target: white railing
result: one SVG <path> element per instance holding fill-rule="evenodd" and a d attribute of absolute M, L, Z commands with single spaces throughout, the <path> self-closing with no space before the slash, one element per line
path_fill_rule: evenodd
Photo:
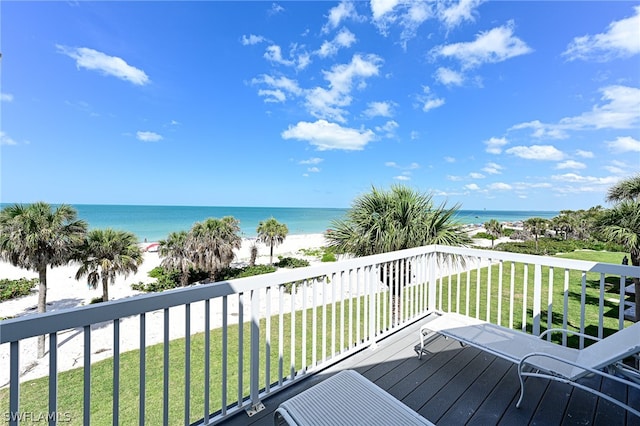
<path fill-rule="evenodd" d="M 482 250 L 429 246 L 213 284 L 201 285 L 73 309 L 0 321 L 0 349 L 10 347 L 9 389 L 0 390 L 0 412 L 12 426 L 35 417 L 76 424 L 192 424 L 213 425 L 245 409 L 250 416 L 262 407 L 261 400 L 305 377 L 376 343 L 391 333 L 424 317 L 431 310 L 454 311 L 536 334 L 552 325 L 602 337 L 606 329 L 624 327 L 625 276 L 639 276 L 635 267 Z M 21 343 L 40 335 L 48 335 L 49 353 L 40 363 L 48 363 L 48 395 L 41 398 L 42 406 L 23 405 L 20 396 L 26 385 L 20 375 L 33 363 L 33 355 L 21 349 Z M 82 339 L 82 354 L 76 361 L 82 368 L 82 379 L 71 380 L 61 370 L 68 369 L 66 348 L 72 339 Z M 97 368 L 99 355 L 91 348 L 98 335 L 108 335 L 109 368 Z M 106 387 L 111 395 L 100 394 L 101 399 L 111 399 L 111 413 L 95 413 L 92 392 Z M 82 399 L 73 413 L 58 390 L 62 386 L 67 396 L 74 385 Z M 613 275 L 622 292 L 608 293 Z M 124 338 L 124 331 L 137 331 L 135 342 Z M 122 380 L 122 374 L 137 380 Z"/>

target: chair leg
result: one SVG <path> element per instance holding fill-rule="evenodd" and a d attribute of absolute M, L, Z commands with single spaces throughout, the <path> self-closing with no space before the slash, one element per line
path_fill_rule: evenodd
<path fill-rule="evenodd" d="M 520 395 L 518 400 L 516 403 L 516 408 L 520 408 L 524 395 L 524 379 L 522 375 L 520 369 L 518 372 L 518 375 L 520 383 Z"/>

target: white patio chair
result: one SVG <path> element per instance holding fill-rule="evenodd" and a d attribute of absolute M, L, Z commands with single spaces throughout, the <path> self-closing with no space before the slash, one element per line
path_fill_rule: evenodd
<path fill-rule="evenodd" d="M 619 406 L 640 417 L 640 411 L 606 394 L 577 382 L 581 378 L 591 374 L 596 374 L 640 390 L 640 371 L 621 363 L 625 359 L 640 353 L 640 323 L 636 323 L 603 339 L 599 339 L 579 333 L 560 329 L 549 329 L 538 337 L 520 331 L 507 328 L 455 313 L 434 312 L 435 318 L 421 325 L 419 359 L 424 351 L 425 340 L 436 333 L 487 352 L 517 364 L 521 388 L 516 407 L 520 407 L 524 395 L 525 377 L 537 377 L 559 381 L 595 394 Z M 550 333 L 556 332 L 565 333 L 584 337 L 597 341 L 586 348 L 578 349 L 563 346 L 544 339 Z"/>

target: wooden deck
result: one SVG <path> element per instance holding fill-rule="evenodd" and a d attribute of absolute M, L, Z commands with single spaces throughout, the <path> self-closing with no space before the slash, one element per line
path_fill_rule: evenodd
<path fill-rule="evenodd" d="M 567 425 L 571 424 L 590 425 L 640 425 L 640 418 L 592 394 L 562 383 L 534 378 L 528 378 L 525 399 L 520 409 L 514 407 L 519 394 L 519 383 L 515 366 L 511 363 L 473 348 L 461 346 L 458 342 L 438 337 L 427 345 L 428 353 L 418 360 L 416 352 L 420 322 L 404 329 L 382 341 L 376 349 L 366 349 L 332 367 L 302 381 L 264 400 L 266 409 L 250 418 L 243 412 L 224 423 L 230 425 L 273 425 L 273 413 L 281 402 L 343 369 L 354 369 L 429 420 L 439 425 Z M 605 389 L 611 395 L 623 395 L 635 407 L 640 408 L 640 393 L 619 384 L 589 377 L 585 383 Z"/>

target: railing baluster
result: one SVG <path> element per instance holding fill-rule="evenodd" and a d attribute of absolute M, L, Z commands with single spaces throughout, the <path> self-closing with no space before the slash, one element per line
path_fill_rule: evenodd
<path fill-rule="evenodd" d="M 283 384 L 284 374 L 284 285 L 280 285 L 278 288 L 279 292 L 279 310 L 278 341 L 278 384 L 281 385 Z"/>
<path fill-rule="evenodd" d="M 321 285 L 322 291 L 322 322 L 321 326 L 322 330 L 321 342 L 322 348 L 322 357 L 321 357 L 323 364 L 327 359 L 327 308 L 326 287 Z"/>
<path fill-rule="evenodd" d="M 19 380 L 19 341 L 11 341 L 10 344 L 10 416 L 9 422 L 11 426 L 15 426 L 18 425 L 19 409 L 19 389 L 20 385 Z"/>
<path fill-rule="evenodd" d="M 120 377 L 120 320 L 116 318 L 113 322 L 113 340 L 114 344 L 113 355 L 113 407 L 112 413 L 113 419 L 113 425 L 116 426 L 119 424 L 119 399 Z"/>
<path fill-rule="evenodd" d="M 302 372 L 306 374 L 307 368 L 306 369 L 307 351 L 307 289 L 308 283 L 305 279 L 302 286 L 302 324 L 301 322 L 302 330 L 302 338 L 301 342 L 302 346 L 301 356 L 302 364 Z M 313 284 L 311 285 L 315 285 L 317 280 L 312 280 Z"/>
<path fill-rule="evenodd" d="M 481 283 L 481 265 L 482 259 L 478 257 L 476 260 L 477 261 L 476 274 L 476 289 L 475 293 L 476 297 L 475 318 L 480 319 L 480 305 Z"/>
<path fill-rule="evenodd" d="M 237 405 L 240 409 L 242 405 L 243 395 L 243 382 L 244 352 L 244 293 L 238 293 L 238 341 L 239 345 L 238 352 L 238 359 L 237 370 L 238 374 L 237 393 Z"/>
<path fill-rule="evenodd" d="M 553 282 L 554 274 L 554 268 L 549 266 L 549 280 L 548 289 L 547 312 L 547 329 L 553 328 L 553 298 L 554 280 Z M 551 341 L 551 332 L 547 336 L 547 340 Z"/>
<path fill-rule="evenodd" d="M 340 352 L 342 353 L 345 349 L 345 341 L 344 343 L 345 335 L 345 301 L 344 280 L 344 276 L 345 272 L 343 269 L 340 273 Z M 315 367 L 315 361 L 314 364 Z"/>
<path fill-rule="evenodd" d="M 265 308 L 266 312 L 265 333 L 265 391 L 267 394 L 270 393 L 271 381 L 270 375 L 271 363 L 271 335 L 272 331 L 271 314 L 271 298 L 272 296 L 271 291 L 272 287 L 268 286 L 265 290 L 265 301 L 266 305 Z"/>
<path fill-rule="evenodd" d="M 164 308 L 164 344 L 163 351 L 164 349 L 163 358 L 163 425 L 168 426 L 169 424 L 169 358 L 170 340 L 169 315 L 169 308 Z"/>
<path fill-rule="evenodd" d="M 204 395 L 204 411 L 203 416 L 204 424 L 208 424 L 209 420 L 210 404 L 210 354 L 211 350 L 210 345 L 210 299 L 206 299 L 204 302 L 204 371 L 204 387 L 203 391 Z"/>
<path fill-rule="evenodd" d="M 296 357 L 295 358 L 296 342 L 296 315 L 295 304 L 296 284 L 292 283 L 291 289 L 290 310 L 291 308 L 290 323 L 290 364 L 290 379 L 293 380 L 295 379 L 295 375 L 296 369 L 295 363 Z"/>
<path fill-rule="evenodd" d="M 600 276 L 599 287 L 599 310 L 598 333 L 597 338 L 603 338 L 603 331 L 604 325 L 603 321 L 604 317 L 604 307 L 605 285 L 605 274 L 601 272 Z M 623 303 L 621 310 L 624 310 L 624 305 Z"/>
<path fill-rule="evenodd" d="M 318 287 L 316 282 L 313 282 L 312 287 L 312 349 L 311 347 L 312 355 L 312 364 L 315 368 L 318 363 L 318 349 L 317 345 L 318 321 L 318 311 L 317 307 L 318 301 L 318 295 L 317 293 Z"/>
<path fill-rule="evenodd" d="M 564 279 L 563 296 L 563 329 L 568 330 L 568 309 L 569 287 L 569 279 L 570 275 L 569 273 L 569 269 L 565 269 Z M 562 341 L 564 346 L 568 345 L 567 344 L 567 337 L 566 333 L 563 333 Z"/>
<path fill-rule="evenodd" d="M 140 426 L 144 426 L 145 422 L 145 411 L 146 407 L 145 403 L 146 385 L 146 314 L 142 313 L 139 317 L 140 323 L 140 327 L 139 336 L 140 340 L 139 349 L 139 411 L 138 416 L 139 420 L 138 422 Z"/>
<path fill-rule="evenodd" d="M 498 265 L 498 292 L 497 311 L 498 309 L 497 318 L 497 324 L 502 326 L 502 310 L 503 288 L 503 270 L 504 262 L 501 258 Z"/>
<path fill-rule="evenodd" d="M 324 281 L 323 279 L 324 287 L 325 288 L 329 287 L 328 286 L 325 280 L 330 279 L 331 281 L 330 285 L 331 289 L 331 307 L 332 305 L 331 314 L 331 356 L 332 358 L 336 356 L 336 276 L 334 272 L 329 279 L 327 275 Z"/>
<path fill-rule="evenodd" d="M 57 359 L 57 333 L 49 333 L 49 412 L 52 416 L 49 422 L 50 426 L 56 425 L 57 421 L 56 416 L 57 416 L 58 382 Z"/>
<path fill-rule="evenodd" d="M 585 329 L 585 322 L 586 314 L 585 316 L 586 294 L 586 271 L 582 271 L 581 286 L 581 295 L 580 302 L 581 300 L 580 317 L 580 333 L 584 333 Z M 584 337 L 580 335 L 579 342 L 579 347 L 581 350 L 584 346 Z"/>
<path fill-rule="evenodd" d="M 83 373 L 84 398 L 83 399 L 83 423 L 86 425 L 90 425 L 91 402 L 91 325 L 87 325 L 83 327 L 84 339 L 84 350 Z"/>
<path fill-rule="evenodd" d="M 222 299 L 222 369 L 221 376 L 222 374 L 221 393 L 221 413 L 224 417 L 227 413 L 228 397 L 227 393 L 228 383 L 228 312 L 228 296 L 223 296 Z"/>
<path fill-rule="evenodd" d="M 624 329 L 624 311 L 626 306 L 625 301 L 626 296 L 625 293 L 626 281 L 626 277 L 622 276 L 621 275 L 619 283 L 619 312 L 618 316 L 619 316 L 618 320 L 619 322 L 618 326 L 619 330 Z M 640 309 L 637 306 L 636 309 Z"/>
<path fill-rule="evenodd" d="M 542 291 L 542 273 L 540 264 L 535 264 L 534 269 L 534 280 L 533 303 L 533 310 L 532 314 L 533 318 L 533 324 L 532 333 L 537 336 L 540 334 L 540 323 Z"/>
<path fill-rule="evenodd" d="M 185 306 L 185 368 L 184 372 L 185 376 L 184 399 L 184 422 L 185 426 L 189 426 L 190 422 L 190 391 L 191 385 L 190 381 L 191 371 L 191 333 L 190 328 L 191 312 L 190 305 L 188 302 Z"/>
<path fill-rule="evenodd" d="M 466 284 L 465 311 L 465 315 L 469 316 L 470 312 L 471 289 L 471 270 L 469 267 L 466 274 Z"/>
<path fill-rule="evenodd" d="M 528 264 L 524 264 L 523 288 L 522 317 L 522 323 L 521 328 L 524 333 L 527 329 L 527 313 L 528 291 Z"/>
<path fill-rule="evenodd" d="M 491 307 L 492 295 L 491 291 L 492 285 L 492 260 L 490 257 L 488 260 L 487 280 L 487 284 L 486 311 L 486 321 L 489 322 L 491 321 Z"/>
<path fill-rule="evenodd" d="M 250 391 L 250 397 L 251 405 L 248 410 L 249 415 L 253 415 L 257 412 L 262 410 L 264 407 L 259 398 L 260 373 L 259 375 L 260 349 L 260 289 L 255 289 L 250 291 L 251 317 L 250 355 L 250 375 L 249 379 Z"/>
<path fill-rule="evenodd" d="M 512 329 L 514 328 L 514 294 L 515 288 L 514 290 L 515 282 L 515 262 L 511 261 L 510 278 L 510 285 L 509 308 L 509 328 Z"/>

